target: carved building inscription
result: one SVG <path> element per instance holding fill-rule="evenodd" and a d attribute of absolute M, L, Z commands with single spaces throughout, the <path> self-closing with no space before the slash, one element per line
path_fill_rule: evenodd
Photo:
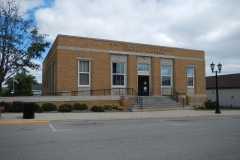
<path fill-rule="evenodd" d="M 167 53 L 173 53 L 174 51 L 174 49 L 173 48 L 161 47 L 145 45 L 132 44 L 120 43 L 119 43 L 114 42 L 110 43 L 110 48 L 113 50 L 118 50 L 126 52 L 130 52 L 145 53 L 149 53 L 154 54 L 163 55 Z"/>

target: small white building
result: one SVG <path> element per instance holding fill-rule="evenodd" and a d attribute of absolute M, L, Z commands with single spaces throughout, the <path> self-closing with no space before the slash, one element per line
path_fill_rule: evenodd
<path fill-rule="evenodd" d="M 219 104 L 220 106 L 233 107 L 240 107 L 240 73 L 237 74 L 221 75 L 218 76 L 218 88 L 219 100 Z M 208 76 L 210 77 L 206 77 L 206 92 L 207 98 L 213 101 L 216 101 L 216 81 L 215 76 Z"/>
<path fill-rule="evenodd" d="M 32 87 L 33 95 L 41 95 L 42 93 L 42 84 L 41 83 L 39 84 L 33 85 Z"/>

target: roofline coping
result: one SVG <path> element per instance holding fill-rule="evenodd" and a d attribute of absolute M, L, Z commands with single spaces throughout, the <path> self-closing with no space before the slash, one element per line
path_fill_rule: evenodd
<path fill-rule="evenodd" d="M 234 73 L 230 74 L 218 75 L 218 77 L 224 76 L 235 75 L 240 75 L 240 73 Z M 206 76 L 206 78 L 217 77 L 215 76 Z"/>
<path fill-rule="evenodd" d="M 240 86 L 235 86 L 237 87 L 218 87 L 218 89 L 240 89 Z M 216 89 L 216 87 L 206 87 L 206 89 Z"/>
<path fill-rule="evenodd" d="M 57 40 L 57 37 L 64 37 L 75 38 L 82 39 L 97 40 L 109 42 L 113 42 L 124 43 L 133 44 L 140 45 L 144 45 L 156 47 L 172 48 L 177 49 L 183 50 L 196 51 L 200 52 L 204 52 L 206 51 L 200 50 L 189 49 L 183 48 L 173 47 L 163 46 L 148 44 L 142 43 L 130 42 L 126 41 L 110 40 L 98 38 L 94 38 L 86 37 L 76 36 L 70 35 L 58 34 L 56 38 Z"/>

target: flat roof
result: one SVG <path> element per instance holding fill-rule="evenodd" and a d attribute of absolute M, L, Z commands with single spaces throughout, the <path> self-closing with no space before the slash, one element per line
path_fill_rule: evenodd
<path fill-rule="evenodd" d="M 132 44 L 137 45 L 143 45 L 155 47 L 158 47 L 171 48 L 183 50 L 196 51 L 205 52 L 202 50 L 197 50 L 191 49 L 181 48 L 175 47 L 165 46 L 155 45 L 142 43 L 132 42 L 123 41 L 113 40 L 106 39 L 94 38 L 86 37 L 76 36 L 70 35 L 58 34 L 57 37 L 59 36 L 60 37 L 66 37 L 73 38 L 84 39 L 95 40 L 109 42 L 124 43 Z"/>
<path fill-rule="evenodd" d="M 240 88 L 240 73 L 235 73 L 237 74 L 220 75 L 218 77 L 218 88 L 224 89 L 233 88 Z M 206 77 L 206 88 L 209 89 L 215 89 L 216 87 L 216 81 L 215 76 L 208 76 L 210 77 Z"/>

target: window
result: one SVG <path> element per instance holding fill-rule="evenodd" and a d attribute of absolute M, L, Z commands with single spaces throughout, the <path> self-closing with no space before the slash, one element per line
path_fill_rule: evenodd
<path fill-rule="evenodd" d="M 138 72 L 149 72 L 150 70 L 149 64 L 138 64 Z"/>
<path fill-rule="evenodd" d="M 172 84 L 172 66 L 168 65 L 162 65 L 161 70 L 161 76 L 162 82 L 162 86 L 171 86 Z"/>
<path fill-rule="evenodd" d="M 124 63 L 112 63 L 112 85 L 119 86 L 124 86 L 125 74 L 125 67 Z"/>
<path fill-rule="evenodd" d="M 90 61 L 86 60 L 80 60 L 79 63 L 79 85 L 82 86 L 90 86 Z"/>
<path fill-rule="evenodd" d="M 193 87 L 194 85 L 194 67 L 187 67 L 187 83 L 188 87 Z"/>

